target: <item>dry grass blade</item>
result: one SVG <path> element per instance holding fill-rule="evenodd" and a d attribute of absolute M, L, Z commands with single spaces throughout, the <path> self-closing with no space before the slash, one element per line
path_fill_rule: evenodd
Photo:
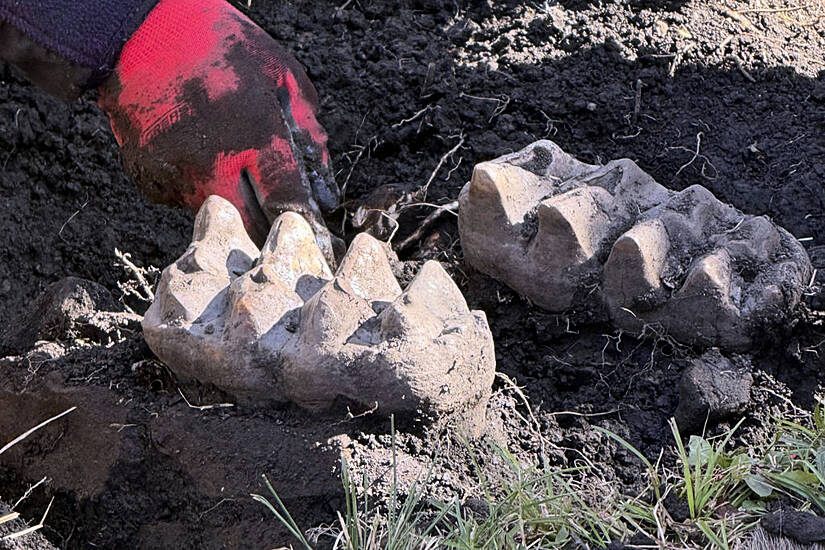
<path fill-rule="evenodd" d="M 40 521 L 36 524 L 20 531 L 15 532 L 5 536 L 0 539 L 1 540 L 10 540 L 14 539 L 19 538 L 32 533 L 42 528 L 48 515 L 54 500 L 54 497 L 52 497 Z"/>
<path fill-rule="evenodd" d="M 18 512 L 13 512 L 2 516 L 0 516 L 0 525 L 16 519 L 20 516 Z"/>
<path fill-rule="evenodd" d="M 5 445 L 4 447 L 0 448 L 0 454 L 2 454 L 15 445 L 30 436 L 31 434 L 47 425 L 73 411 L 78 407 L 73 406 L 65 411 L 55 416 L 48 419 L 20 435 Z"/>

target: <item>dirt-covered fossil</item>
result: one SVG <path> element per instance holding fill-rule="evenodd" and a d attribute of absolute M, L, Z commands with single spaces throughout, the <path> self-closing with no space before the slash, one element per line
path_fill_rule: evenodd
<path fill-rule="evenodd" d="M 240 216 L 228 201 L 211 196 L 198 212 L 192 242 L 187 251 L 163 273 L 155 298 L 142 323 L 147 344 L 178 376 L 213 384 L 242 400 L 259 403 L 291 401 L 309 409 L 326 409 L 340 396 L 386 412 L 438 414 L 459 413 L 471 419 L 483 413 L 496 369 L 492 339 L 484 312 L 470 310 L 455 283 L 437 262 L 427 262 L 403 292 L 393 274 L 385 246 L 366 234 L 357 235 L 334 275 L 317 246 L 311 227 L 299 214 L 285 213 L 277 219 L 261 251 L 246 235 Z"/>
<path fill-rule="evenodd" d="M 811 263 L 804 249 L 794 237 L 765 217 L 749 216 L 715 198 L 709 190 L 697 184 L 678 192 L 664 188 L 629 159 L 615 160 L 601 167 L 580 162 L 548 140 L 535 142 L 522 150 L 476 166 L 471 181 L 463 188 L 459 201 L 459 230 L 466 260 L 476 269 L 498 279 L 545 309 L 559 313 L 588 303 L 602 310 L 620 328 L 637 332 L 647 324 L 659 325 L 679 341 L 741 350 L 750 348 L 760 328 L 782 320 L 797 304 L 811 275 Z"/>

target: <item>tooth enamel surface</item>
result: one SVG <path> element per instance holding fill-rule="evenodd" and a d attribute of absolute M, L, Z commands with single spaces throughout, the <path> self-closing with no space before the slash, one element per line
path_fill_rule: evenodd
<path fill-rule="evenodd" d="M 749 350 L 765 326 L 782 322 L 798 303 L 813 269 L 804 249 L 788 232 L 762 217 L 749 216 L 715 198 L 709 190 L 697 184 L 677 193 L 659 184 L 629 159 L 614 160 L 601 167 L 580 163 L 550 141 L 539 141 L 518 152 L 476 165 L 472 180 L 463 188 L 459 197 L 459 230 L 465 259 L 472 267 L 503 282 L 539 306 L 557 313 L 584 308 L 596 319 L 610 320 L 619 328 L 640 333 L 647 323 L 663 327 L 671 336 L 686 343 L 719 346 L 734 350 Z"/>
<path fill-rule="evenodd" d="M 605 295 L 611 302 L 614 310 L 619 311 L 623 308 L 635 311 L 641 308 L 650 309 L 649 305 L 660 299 L 663 291 L 661 277 L 670 246 L 668 234 L 661 220 L 653 219 L 636 225 L 622 235 L 614 244 L 604 267 L 604 283 Z"/>
<path fill-rule="evenodd" d="M 393 274 L 387 255 L 380 242 L 366 233 L 361 233 L 354 238 L 346 255 L 337 270 L 336 276 L 349 282 L 354 292 L 363 299 L 370 301 L 390 301 L 401 293 L 401 289 Z"/>
<path fill-rule="evenodd" d="M 333 276 L 316 242 L 311 226 L 297 213 L 285 213 L 276 220 L 260 252 L 244 233 L 241 218 L 229 202 L 211 196 L 198 213 L 192 244 L 181 258 L 164 271 L 154 301 L 143 321 L 144 336 L 151 349 L 180 377 L 214 385 L 234 395 L 238 400 L 255 404 L 290 401 L 309 409 L 326 409 L 342 397 L 369 409 L 377 403 L 381 413 L 456 415 L 472 432 L 480 429 L 495 370 L 492 338 L 483 312 L 471 311 L 454 282 L 437 262 L 427 262 L 405 291 L 401 288 L 392 273 L 388 248 L 367 234 L 357 235 Z"/>
<path fill-rule="evenodd" d="M 260 264 L 269 266 L 281 282 L 289 288 L 294 289 L 302 298 L 306 299 L 319 289 L 324 282 L 332 279 L 332 273 L 316 241 L 312 228 L 299 214 L 288 212 L 277 218 L 261 251 Z"/>

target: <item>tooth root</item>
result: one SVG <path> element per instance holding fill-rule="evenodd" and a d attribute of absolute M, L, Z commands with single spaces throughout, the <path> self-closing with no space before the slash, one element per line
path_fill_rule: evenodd
<path fill-rule="evenodd" d="M 538 209 L 538 231 L 533 246 L 536 261 L 549 265 L 576 265 L 591 259 L 598 251 L 600 244 L 610 230 L 610 221 L 601 205 L 611 204 L 612 198 L 606 190 L 595 187 L 574 189 L 541 202 Z"/>
<path fill-rule="evenodd" d="M 391 301 L 401 294 L 401 289 L 393 273 L 385 250 L 380 242 L 366 233 L 359 233 L 352 242 L 336 273 L 336 277 L 346 280 L 358 296 L 369 301 Z"/>
<path fill-rule="evenodd" d="M 277 218 L 262 249 L 261 264 L 271 265 L 272 271 L 283 284 L 297 292 L 303 299 L 307 299 L 322 286 L 324 282 L 332 279 L 332 274 L 323 254 L 317 245 L 314 233 L 308 222 L 298 213 L 287 212 Z"/>
<path fill-rule="evenodd" d="M 731 274 L 731 262 L 728 253 L 723 248 L 718 250 L 698 260 L 690 269 L 682 286 L 677 293 L 679 299 L 706 297 L 717 297 L 721 302 L 730 303 Z"/>
<path fill-rule="evenodd" d="M 303 306 L 303 301 L 293 290 L 286 287 L 278 278 L 269 265 L 261 265 L 233 281 L 229 291 L 230 310 L 226 325 L 227 335 L 236 340 L 255 341 L 271 329 L 289 312 Z"/>
<path fill-rule="evenodd" d="M 670 248 L 669 236 L 661 220 L 655 219 L 638 224 L 622 235 L 615 243 L 605 264 L 604 271 L 604 289 L 609 301 L 620 307 L 635 309 L 637 304 L 648 303 L 662 292 L 661 274 Z"/>

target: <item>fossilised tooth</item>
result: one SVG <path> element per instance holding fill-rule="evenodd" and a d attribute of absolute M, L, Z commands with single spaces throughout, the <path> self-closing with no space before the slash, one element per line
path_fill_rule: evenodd
<path fill-rule="evenodd" d="M 548 140 L 539 140 L 519 151 L 498 159 L 493 162 L 512 164 L 544 178 L 549 178 L 559 181 L 564 181 L 595 169 L 596 167 L 581 162 L 566 153 L 557 145 L 553 142 Z"/>
<path fill-rule="evenodd" d="M 662 203 L 666 201 L 673 193 L 657 182 L 630 159 L 621 159 L 607 163 L 603 170 L 607 172 L 618 170 L 620 176 L 613 189 L 608 188 L 612 195 L 621 196 L 622 200 L 637 211 L 643 211 Z M 587 179 L 588 183 L 594 183 L 592 179 Z"/>
<path fill-rule="evenodd" d="M 300 308 L 304 302 L 294 291 L 283 284 L 274 272 L 271 266 L 263 264 L 233 281 L 229 289 L 229 314 L 226 324 L 227 338 L 238 340 L 255 341 L 272 329 L 288 312 Z"/>
<path fill-rule="evenodd" d="M 389 302 L 395 299 L 402 291 L 393 273 L 385 250 L 380 242 L 366 233 L 360 233 L 353 240 L 336 273 L 337 278 L 347 280 L 356 294 L 367 301 L 385 301 Z"/>
<path fill-rule="evenodd" d="M 312 296 L 327 281 L 331 280 L 333 276 L 323 254 L 316 243 L 315 235 L 310 225 L 301 215 L 288 211 L 277 218 L 261 251 L 260 264 L 270 265 L 274 273 L 287 287 L 293 289 L 305 300 Z"/>
<path fill-rule="evenodd" d="M 469 313 L 469 309 L 461 292 L 455 283 L 439 262 L 430 259 L 423 266 L 404 292 L 406 303 L 421 303 L 435 316 L 442 319 L 446 319 L 455 315 L 465 315 Z"/>
<path fill-rule="evenodd" d="M 491 163 L 516 166 L 540 177 L 543 181 L 544 188 L 541 196 L 549 195 L 551 189 L 560 183 L 589 173 L 597 169 L 599 167 L 584 163 L 563 151 L 558 145 L 549 140 L 539 140 L 514 153 L 507 154 L 495 159 Z M 547 180 L 552 180 L 553 183 L 548 184 Z"/>
<path fill-rule="evenodd" d="M 741 289 L 732 287 L 733 282 L 731 260 L 726 249 L 718 249 L 696 261 L 689 271 L 681 288 L 675 292 L 663 311 L 667 323 L 666 328 L 678 339 L 690 343 L 715 344 L 733 349 L 745 349 L 752 344 L 747 329 L 743 326 L 741 312 L 731 299 L 731 293 L 738 294 Z"/>
<path fill-rule="evenodd" d="M 220 301 L 221 294 L 229 283 L 228 277 L 217 277 L 207 272 L 183 273 L 172 264 L 163 274 L 156 293 L 156 298 L 149 310 L 158 307 L 152 313 L 158 315 L 161 322 L 171 322 L 179 320 L 190 322 L 194 322 L 199 319 L 211 318 L 220 314 L 218 301 Z M 151 314 L 147 310 L 147 317 Z"/>
<path fill-rule="evenodd" d="M 619 329 L 636 330 L 649 323 L 655 323 L 679 339 L 743 351 L 752 345 L 754 334 L 767 328 L 766 322 L 780 323 L 799 302 L 813 268 L 805 250 L 793 236 L 764 217 L 749 216 L 715 198 L 709 190 L 697 184 L 676 193 L 660 185 L 629 159 L 620 159 L 601 166 L 583 165 L 550 142 L 538 141 L 517 152 L 477 165 L 471 182 L 464 186 L 459 197 L 459 233 L 466 263 L 516 290 L 536 305 L 556 313 L 569 312 L 589 321 L 612 321 Z M 681 289 L 674 290 L 674 282 L 688 269 Z"/>
<path fill-rule="evenodd" d="M 694 239 L 699 241 L 703 240 L 705 235 L 718 232 L 734 226 L 741 220 L 742 214 L 732 207 L 719 201 L 707 188 L 697 184 L 689 187 L 673 195 L 665 205 L 666 208 L 684 217 L 685 228 Z"/>
<path fill-rule="evenodd" d="M 724 301 L 729 301 L 731 285 L 731 263 L 729 253 L 724 249 L 719 249 L 698 260 L 690 269 L 682 286 L 676 293 L 679 299 L 683 300 L 698 297 L 707 297 L 712 296 Z"/>
<path fill-rule="evenodd" d="M 334 347 L 343 345 L 349 337 L 353 335 L 363 323 L 375 315 L 369 304 L 356 293 L 345 279 L 336 278 L 327 283 L 302 306 L 300 327 L 301 335 L 301 346 L 311 346 Z"/>
<path fill-rule="evenodd" d="M 431 260 L 425 263 L 419 272 L 403 293 L 378 316 L 381 321 L 381 333 L 390 339 L 398 337 L 413 331 L 418 331 L 434 339 L 443 329 L 446 321 L 450 318 L 469 314 L 469 309 L 463 296 L 453 280 L 438 262 Z"/>
<path fill-rule="evenodd" d="M 530 251 L 537 265 L 558 266 L 574 266 L 589 260 L 597 253 L 601 241 L 607 236 L 611 223 L 605 208 L 613 199 L 606 190 L 596 187 L 574 189 L 541 202 L 538 209 L 538 230 Z"/>
<path fill-rule="evenodd" d="M 731 254 L 736 262 L 751 262 L 766 263 L 781 244 L 781 237 L 779 232 L 769 220 L 762 216 L 744 218 L 735 228 L 725 233 L 720 241 Z"/>
<path fill-rule="evenodd" d="M 661 299 L 662 285 L 660 277 L 670 248 L 668 233 L 660 219 L 653 219 L 638 224 L 625 233 L 616 241 L 604 266 L 604 292 L 613 308 L 628 308 L 636 312 L 638 307 L 649 310 Z"/>
<path fill-rule="evenodd" d="M 475 208 L 483 208 L 487 224 L 502 223 L 512 226 L 523 222 L 524 218 L 534 207 L 537 201 L 547 193 L 546 185 L 535 174 L 513 165 L 489 162 L 479 164 L 475 167 L 469 186 L 469 200 L 476 203 Z"/>
<path fill-rule="evenodd" d="M 165 270 L 157 294 L 142 323 L 147 344 L 178 376 L 216 385 L 241 401 L 264 405 L 287 400 L 312 410 L 329 408 L 340 398 L 351 399 L 368 408 L 380 403 L 381 412 L 422 416 L 456 414 L 474 433 L 482 424 L 495 369 L 492 338 L 483 313 L 470 311 L 456 285 L 437 262 L 427 262 L 404 294 L 392 274 L 388 253 L 379 242 L 366 235 L 357 237 L 334 279 L 306 222 L 296 214 L 285 214 L 277 220 L 257 265 L 237 277 L 213 260 L 215 275 L 192 262 L 194 273 L 184 273 L 176 262 Z M 189 252 L 203 248 L 203 254 L 228 259 L 225 244 L 211 233 L 217 227 L 204 211 Z M 395 313 L 396 332 L 382 332 L 382 321 Z M 221 210 L 224 204 L 214 199 L 206 210 Z"/>
<path fill-rule="evenodd" d="M 259 250 L 246 233 L 241 216 L 230 202 L 220 197 L 214 195 L 207 198 L 200 208 L 196 217 L 190 249 L 179 261 L 181 269 L 190 273 L 197 270 L 209 271 L 215 274 L 230 272 L 233 276 L 247 271 L 259 254 Z"/>
<path fill-rule="evenodd" d="M 210 196 L 198 211 L 193 232 L 193 241 L 183 255 L 163 272 L 157 291 L 157 299 L 153 302 L 154 312 L 162 322 L 178 319 L 192 322 L 207 313 L 207 308 L 235 276 L 248 270 L 259 252 L 244 230 L 242 219 L 231 203 L 217 196 Z"/>

